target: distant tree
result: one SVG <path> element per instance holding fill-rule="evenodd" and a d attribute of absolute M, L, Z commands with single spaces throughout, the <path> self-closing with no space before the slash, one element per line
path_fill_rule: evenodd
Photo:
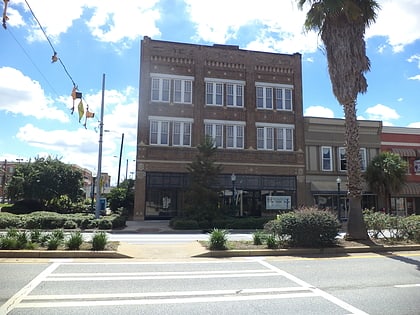
<path fill-rule="evenodd" d="M 82 188 L 83 180 L 82 173 L 68 164 L 63 163 L 59 159 L 50 157 L 44 158 L 36 157 L 33 162 L 21 163 L 16 166 L 15 172 L 9 183 L 8 190 L 9 198 L 14 201 L 23 199 L 30 200 L 39 200 L 44 206 L 51 200 L 64 197 L 72 202 L 78 201 L 82 195 Z"/>
<path fill-rule="evenodd" d="M 117 210 L 122 207 L 127 215 L 132 215 L 134 206 L 134 183 L 135 183 L 133 179 L 126 179 L 117 187 L 111 189 L 110 193 L 106 196 L 111 210 L 115 212 Z"/>
<path fill-rule="evenodd" d="M 387 211 L 390 209 L 390 198 L 392 193 L 398 193 L 406 182 L 407 164 L 399 155 L 389 152 L 382 152 L 371 161 L 368 166 L 365 173 L 365 178 L 371 190 L 383 198 Z"/>
<path fill-rule="evenodd" d="M 215 187 L 217 177 L 222 170 L 222 166 L 215 163 L 214 156 L 217 149 L 211 137 L 206 137 L 202 143 L 197 146 L 199 152 L 192 163 L 187 166 L 187 170 L 189 171 L 191 180 L 189 189 L 186 193 L 186 211 L 185 215 L 192 218 L 211 221 L 213 219 L 217 216 L 218 206 L 218 193 Z"/>

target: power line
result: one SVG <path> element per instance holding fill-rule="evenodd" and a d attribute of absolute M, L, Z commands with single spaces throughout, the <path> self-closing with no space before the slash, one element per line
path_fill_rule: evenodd
<path fill-rule="evenodd" d="M 37 17 L 29 4 L 27 0 L 25 0 L 25 2 L 27 5 L 32 15 L 38 24 L 40 28 L 48 42 L 51 47 L 53 52 L 52 61 L 53 62 L 59 61 L 63 68 L 65 72 L 72 82 L 74 87 L 78 87 L 77 86 L 72 77 L 69 73 L 67 69 L 61 59 L 57 57 L 57 53 L 53 45 Z"/>
<path fill-rule="evenodd" d="M 23 46 L 17 39 L 12 32 L 9 27 L 7 30 L 8 30 L 11 36 L 22 50 L 32 64 L 39 73 L 43 78 L 48 85 L 54 93 L 58 96 L 59 94 L 57 93 L 52 85 L 43 73 L 39 68 L 31 57 L 29 53 L 27 52 Z"/>

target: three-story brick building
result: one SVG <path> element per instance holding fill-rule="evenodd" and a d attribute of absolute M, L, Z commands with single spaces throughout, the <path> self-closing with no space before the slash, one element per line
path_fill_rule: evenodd
<path fill-rule="evenodd" d="M 301 55 L 297 53 L 292 55 L 243 50 L 236 46 L 222 45 L 206 46 L 153 40 L 146 36 L 141 43 L 140 87 L 138 129 L 138 138 L 134 220 L 174 217 L 184 207 L 184 192 L 188 189 L 189 175 L 187 167 L 198 153 L 197 146 L 208 136 L 212 137 L 217 148 L 216 161 L 224 167 L 218 181 L 221 203 L 232 202 L 232 190 L 239 199 L 241 215 L 259 215 L 292 208 L 304 203 L 305 180 L 304 135 L 302 105 L 302 78 Z"/>

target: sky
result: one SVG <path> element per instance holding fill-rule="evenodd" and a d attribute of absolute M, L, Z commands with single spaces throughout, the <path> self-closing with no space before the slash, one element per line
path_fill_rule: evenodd
<path fill-rule="evenodd" d="M 120 179 L 132 178 L 135 171 L 138 102 L 139 94 L 140 41 L 145 36 L 160 40 L 206 45 L 221 44 L 237 45 L 242 49 L 291 54 L 298 52 L 302 54 L 304 116 L 343 118 L 343 110 L 332 94 L 325 53 L 317 32 L 304 32 L 303 25 L 307 9 L 299 10 L 295 0 L 262 0 L 258 1 L 226 0 L 205 1 L 201 0 L 78 0 L 68 1 L 46 0 L 10 0 L 7 9 L 7 29 L 0 28 L 0 161 L 27 161 L 36 157 L 56 157 L 66 163 L 77 164 L 96 173 L 98 168 L 99 134 L 103 77 L 105 77 L 102 155 L 102 171 L 111 174 L 111 186 L 116 184 L 122 136 L 124 136 Z M 371 71 L 366 74 L 369 90 L 358 98 L 357 111 L 359 119 L 382 120 L 384 125 L 420 128 L 420 0 L 377 0 L 381 7 L 376 22 L 366 32 L 367 54 L 371 62 Z M 78 110 L 79 98 L 75 103 L 75 110 L 72 115 L 73 100 L 71 96 L 74 83 L 81 93 L 85 112 L 87 105 L 96 117 L 79 121 Z M 52 64 L 54 50 L 60 60 Z"/>

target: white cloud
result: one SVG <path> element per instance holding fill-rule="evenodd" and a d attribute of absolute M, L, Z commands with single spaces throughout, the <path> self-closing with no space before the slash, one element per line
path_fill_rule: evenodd
<path fill-rule="evenodd" d="M 331 109 L 321 106 L 309 106 L 304 112 L 304 116 L 317 117 L 334 118 L 334 113 Z"/>
<path fill-rule="evenodd" d="M 407 78 L 410 80 L 416 80 L 420 81 L 420 74 L 418 75 L 417 75 Z"/>
<path fill-rule="evenodd" d="M 43 90 L 38 82 L 26 76 L 18 70 L 10 67 L 0 67 L 0 110 L 25 116 L 31 116 L 40 119 L 48 119 L 57 120 L 61 122 L 68 122 L 69 120 L 68 115 L 62 110 L 58 109 L 53 100 L 46 96 Z"/>
<path fill-rule="evenodd" d="M 368 119 L 371 120 L 381 120 L 385 122 L 389 122 L 391 120 L 395 120 L 400 118 L 400 115 L 393 109 L 387 106 L 381 104 L 377 104 L 376 106 L 370 107 L 365 110 L 365 113 L 368 114 Z"/>
<path fill-rule="evenodd" d="M 67 32 L 69 28 L 73 26 L 74 21 L 79 19 L 85 14 L 93 14 L 87 18 L 86 24 L 91 31 L 92 35 L 100 41 L 115 43 L 122 41 L 126 39 L 133 40 L 144 34 L 151 36 L 156 36 L 161 34 L 156 26 L 156 22 L 160 17 L 159 11 L 153 8 L 159 0 L 125 0 L 123 4 L 114 1 L 92 0 L 78 0 L 68 1 L 46 0 L 34 0 L 30 2 L 32 10 L 44 29 L 50 39 L 54 41 L 58 40 L 60 35 Z M 31 41 L 38 40 L 46 40 L 38 25 L 31 16 L 27 4 L 22 0 L 16 0 L 9 3 L 11 14 L 9 21 L 11 25 L 23 25 L 24 21 L 30 26 L 28 39 Z"/>
<path fill-rule="evenodd" d="M 47 130 L 32 124 L 27 124 L 19 129 L 16 136 L 18 140 L 25 143 L 31 147 L 39 149 L 38 156 L 44 156 L 48 151 L 48 155 L 62 157 L 62 161 L 66 163 L 74 163 L 92 170 L 96 170 L 98 159 L 99 127 L 101 96 L 102 92 L 100 91 L 95 94 L 89 94 L 83 95 L 87 103 L 92 104 L 89 109 L 96 114 L 95 119 L 89 119 L 86 130 L 81 124 L 76 130 L 66 129 Z M 134 152 L 137 144 L 138 91 L 132 87 L 128 87 L 121 91 L 111 90 L 105 90 L 104 113 L 104 130 L 108 130 L 111 132 L 103 132 L 102 172 L 108 172 L 112 177 L 112 182 L 115 183 L 117 177 L 118 161 L 114 156 L 119 156 L 121 144 L 122 133 L 124 133 L 123 152 L 123 160 L 127 160 L 131 161 L 135 158 L 135 154 L 127 152 Z M 128 165 L 132 172 L 134 165 Z M 81 118 L 83 123 L 85 118 Z"/>
<path fill-rule="evenodd" d="M 125 38 L 131 40 L 138 38 L 141 34 L 146 34 L 151 37 L 160 35 L 160 32 L 156 26 L 156 22 L 160 19 L 160 12 L 153 7 L 160 1 L 156 0 L 139 1 L 137 0 L 127 0 L 122 3 L 118 3 L 111 1 L 104 1 L 100 0 L 90 1 L 84 1 L 86 5 L 94 10 L 94 14 L 87 24 L 91 30 L 93 35 L 101 41 L 116 43 Z"/>
<path fill-rule="evenodd" d="M 303 34 L 303 25 L 306 13 L 298 9 L 297 4 L 293 1 L 287 1 L 267 0 L 262 6 L 258 2 L 235 0 L 230 1 L 218 0 L 210 1 L 194 0 L 185 0 L 191 20 L 196 26 L 196 41 L 201 40 L 218 43 L 223 43 L 236 38 L 241 27 L 248 26 L 252 26 L 256 31 L 256 38 L 243 48 L 254 50 L 265 51 L 297 52 L 314 51 L 317 47 L 317 36 L 313 33 Z M 237 11 L 237 15 L 232 13 Z"/>
<path fill-rule="evenodd" d="M 408 58 L 407 61 L 411 63 L 412 62 L 418 63 L 417 64 L 417 66 L 420 70 L 420 54 L 415 54 L 417 55 L 414 55 Z"/>
<path fill-rule="evenodd" d="M 399 52 L 403 50 L 405 46 L 414 42 L 420 38 L 420 20 L 418 17 L 420 10 L 420 0 L 378 0 L 381 8 L 378 12 L 376 23 L 372 24 L 366 33 L 366 39 L 375 36 L 383 36 L 387 37 L 387 42 L 392 48 L 394 52 Z M 383 50 L 382 46 L 379 50 Z"/>
<path fill-rule="evenodd" d="M 420 122 L 412 122 L 414 123 L 410 123 L 407 127 L 412 128 L 420 128 Z"/>

